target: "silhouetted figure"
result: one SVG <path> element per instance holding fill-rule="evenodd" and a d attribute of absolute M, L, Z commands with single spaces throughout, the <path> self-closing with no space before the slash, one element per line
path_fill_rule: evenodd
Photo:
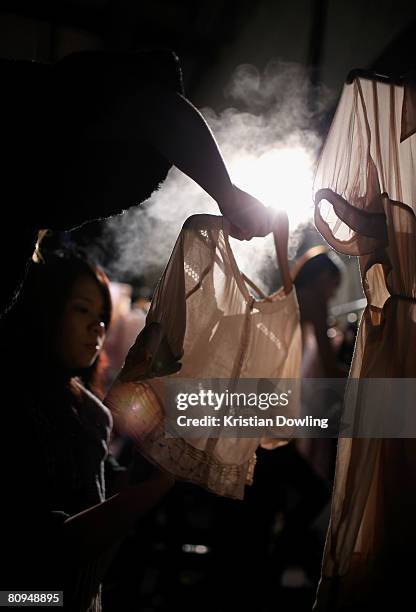
<path fill-rule="evenodd" d="M 213 135 L 198 111 L 184 98 L 178 58 L 167 49 L 149 52 L 82 52 L 69 55 L 53 65 L 24 61 L 0 60 L 2 91 L 0 106 L 3 158 L 2 178 L 3 222 L 3 252 L 7 254 L 7 265 L 3 266 L 0 314 L 8 307 L 17 292 L 34 249 L 38 233 L 40 229 L 70 230 L 92 220 L 111 216 L 146 200 L 164 180 L 172 164 L 191 177 L 216 200 L 221 211 L 234 223 L 236 236 L 242 239 L 256 235 L 266 235 L 270 230 L 269 213 L 259 202 L 233 186 Z"/>

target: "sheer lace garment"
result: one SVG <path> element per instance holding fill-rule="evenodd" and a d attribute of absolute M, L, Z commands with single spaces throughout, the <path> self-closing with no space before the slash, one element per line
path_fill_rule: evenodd
<path fill-rule="evenodd" d="M 364 289 L 368 303 L 362 318 L 350 374 L 350 378 L 397 378 L 416 377 L 416 227 L 415 220 L 416 188 L 416 146 L 412 89 L 360 79 L 345 87 L 318 166 L 315 183 L 316 225 L 330 244 L 341 253 L 358 256 Z M 401 592 L 407 580 L 404 555 L 414 553 L 416 542 L 416 442 L 412 439 L 355 439 L 339 439 L 336 474 L 330 522 L 324 554 L 323 573 L 315 606 L 315 610 L 367 610 L 393 593 L 397 604 L 398 584 Z M 355 419 L 365 414 L 372 400 L 364 394 L 355 396 L 347 388 L 346 406 Z"/>
<path fill-rule="evenodd" d="M 268 298 L 257 300 L 252 297 L 238 268 L 229 244 L 226 219 L 208 215 L 197 215 L 188 219 L 179 236 L 166 269 L 159 283 L 147 318 L 145 332 L 155 323 L 159 324 L 172 356 L 182 361 L 182 370 L 173 376 L 181 378 L 223 378 L 227 379 L 252 378 L 299 378 L 301 343 L 297 299 L 293 289 L 287 296 L 281 289 Z M 245 485 L 251 482 L 256 449 L 261 443 L 270 449 L 284 442 L 280 440 L 209 438 L 188 439 L 164 437 L 163 379 L 149 372 L 145 382 L 127 382 L 122 370 L 118 381 L 113 386 L 106 401 L 112 410 L 117 427 L 135 439 L 139 449 L 149 460 L 171 473 L 177 478 L 194 482 L 220 495 L 242 499 Z M 146 342 L 146 334 L 142 333 L 130 351 L 124 370 L 134 369 L 135 361 L 139 364 L 145 352 L 141 345 Z"/>

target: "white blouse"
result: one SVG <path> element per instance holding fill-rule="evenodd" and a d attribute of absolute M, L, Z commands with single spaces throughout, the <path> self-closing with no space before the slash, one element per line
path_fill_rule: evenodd
<path fill-rule="evenodd" d="M 245 485 L 251 483 L 256 449 L 260 444 L 272 449 L 286 441 L 255 438 L 173 438 L 165 436 L 163 390 L 165 378 L 204 379 L 217 378 L 235 380 L 242 378 L 292 379 L 300 377 L 301 337 L 297 299 L 294 289 L 286 296 L 282 288 L 269 297 L 258 300 L 251 296 L 233 255 L 228 239 L 228 222 L 222 217 L 207 215 L 194 215 L 185 222 L 163 275 L 158 284 L 146 322 L 146 327 L 131 348 L 124 367 L 106 400 L 112 411 L 117 429 L 134 438 L 140 451 L 152 462 L 177 478 L 194 482 L 220 495 L 242 499 Z M 146 366 L 147 346 L 164 346 L 165 368 L 155 372 L 156 365 Z M 181 371 L 172 374 L 170 365 L 180 359 L 182 364 Z"/>

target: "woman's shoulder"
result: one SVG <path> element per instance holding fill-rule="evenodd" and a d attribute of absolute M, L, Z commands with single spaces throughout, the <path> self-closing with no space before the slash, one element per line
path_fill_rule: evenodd
<path fill-rule="evenodd" d="M 101 437 L 108 439 L 112 429 L 113 423 L 111 413 L 107 407 L 101 402 L 99 398 L 86 388 L 78 378 L 74 378 L 72 381 L 72 385 L 79 398 L 80 408 L 78 412 L 81 420 L 88 429 L 97 431 Z"/>

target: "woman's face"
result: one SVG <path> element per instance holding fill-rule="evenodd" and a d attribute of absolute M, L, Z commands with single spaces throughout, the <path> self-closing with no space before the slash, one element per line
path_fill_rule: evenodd
<path fill-rule="evenodd" d="M 95 361 L 102 347 L 106 332 L 104 321 L 104 300 L 98 282 L 92 277 L 86 275 L 78 278 L 73 285 L 71 292 L 65 306 L 58 332 L 57 343 L 57 350 L 58 356 L 65 368 L 71 371 L 91 367 Z"/>

